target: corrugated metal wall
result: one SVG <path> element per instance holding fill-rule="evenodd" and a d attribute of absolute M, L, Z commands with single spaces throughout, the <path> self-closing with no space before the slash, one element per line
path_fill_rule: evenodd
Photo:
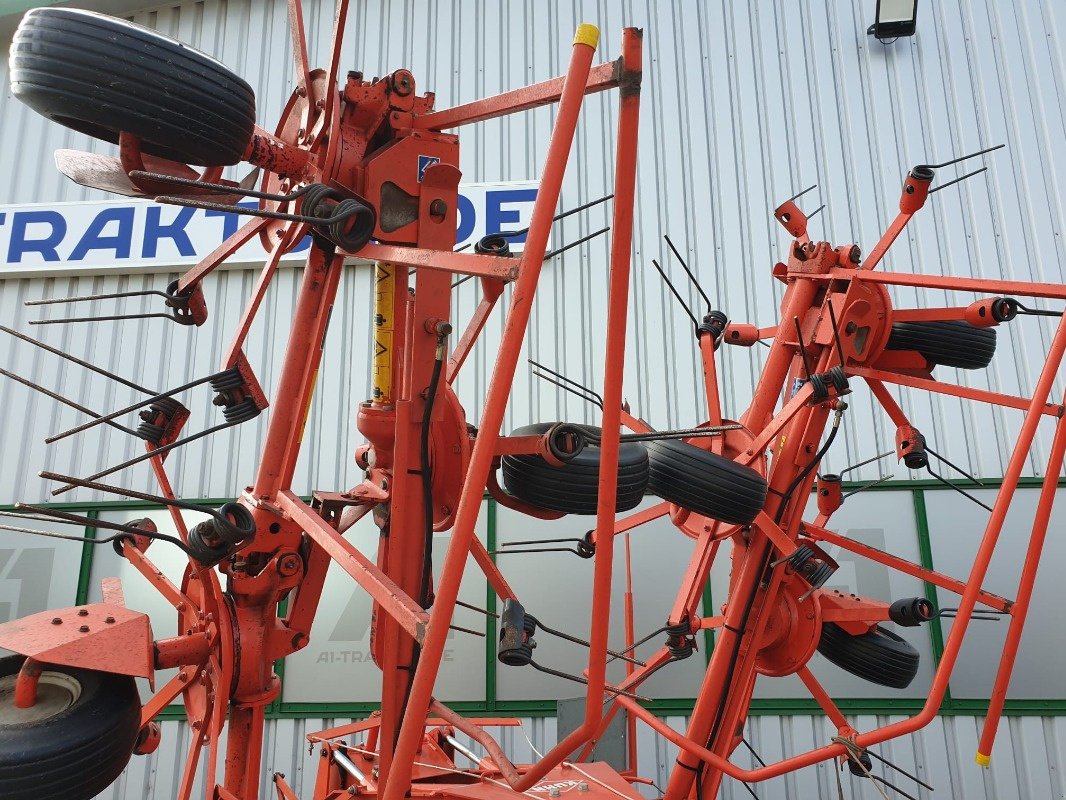
<path fill-rule="evenodd" d="M 884 45 L 865 35 L 874 2 L 610 3 L 353 2 L 342 63 L 374 76 L 407 65 L 443 108 L 561 72 L 576 22 L 591 19 L 603 28 L 602 58 L 613 58 L 623 23 L 645 28 L 646 61 L 627 395 L 636 411 L 657 426 L 686 426 L 702 418 L 701 377 L 689 324 L 648 263 L 666 252 L 661 236 L 669 233 L 691 260 L 712 298 L 736 320 L 772 324 L 781 286 L 768 275 L 787 238 L 769 214 L 778 201 L 817 181 L 819 189 L 802 200 L 809 210 L 827 203 L 811 230 L 839 242 L 855 240 L 868 251 L 893 215 L 904 168 L 1003 142 L 1008 147 L 987 158 L 989 172 L 933 198 L 888 260 L 888 267 L 906 271 L 1064 281 L 1063 207 L 1066 155 L 1061 99 L 1066 88 L 1059 34 L 1066 23 L 1066 7 L 1057 2 L 942 2 L 922 7 L 917 37 Z M 284 4 L 247 0 L 207 0 L 137 14 L 135 18 L 213 53 L 254 84 L 261 123 L 271 128 L 291 85 Z M 606 242 L 599 241 L 556 260 L 546 270 L 526 353 L 586 384 L 601 380 Z M 206 331 L 164 330 L 158 322 L 124 324 L 108 359 L 161 384 L 215 364 L 191 355 L 206 348 L 215 356 L 252 277 L 238 273 L 210 284 L 214 326 Z M 50 164 L 55 147 L 105 148 L 31 114 L 8 95 L 0 112 L 0 138 L 20 144 L 0 151 L 0 202 L 75 200 L 99 195 L 62 179 Z M 978 475 L 1000 475 L 1021 414 L 904 391 L 903 406 L 937 449 Z M 462 167 L 465 181 L 535 179 L 551 131 L 552 109 L 543 108 L 515 119 L 485 123 L 463 131 Z M 357 281 L 345 283 L 342 323 L 331 334 L 331 367 L 355 364 L 351 375 L 324 372 L 321 418 L 347 447 L 350 410 L 365 394 L 366 289 Z M 614 95 L 589 97 L 564 190 L 564 207 L 603 195 L 611 186 Z M 943 377 L 1007 392 L 1028 392 L 1036 378 L 1050 323 L 1028 319 L 1000 332 L 1000 352 L 992 368 L 971 374 L 939 369 Z M 245 476 L 260 424 L 198 452 L 185 492 L 225 495 Z M 828 456 L 834 468 L 891 448 L 894 433 L 864 391 L 855 392 L 842 446 Z M 507 426 L 538 420 L 591 418 L 591 409 L 520 370 Z M 284 273 L 264 313 L 265 338 L 252 347 L 252 361 L 269 386 L 296 279 Z M 724 408 L 735 415 L 744 408 L 765 349 L 725 349 Z M 36 438 L 19 414 L 7 414 L 0 429 L 0 443 L 12 463 L 41 463 Z M 299 483 L 343 471 L 351 448 L 323 452 L 313 444 Z M 326 0 L 307 0 L 312 59 L 322 62 L 331 16 Z M 486 380 L 490 348 L 480 346 L 460 390 L 473 417 Z M 14 306 L 20 296 L 88 289 L 63 282 L 55 286 L 4 285 L 5 319 L 26 319 Z M 603 208 L 558 226 L 556 241 L 569 241 L 604 224 Z M 78 395 L 84 385 L 70 369 L 57 376 L 42 364 L 43 375 L 64 378 L 63 390 Z M 458 288 L 458 322 L 475 299 L 475 281 Z M 114 454 L 106 446 L 81 450 L 79 467 Z M 1046 456 L 1046 437 L 1028 467 L 1038 475 Z"/>
<path fill-rule="evenodd" d="M 981 721 L 972 717 L 941 717 L 913 737 L 895 740 L 875 751 L 902 769 L 935 787 L 935 795 L 875 760 L 873 772 L 921 800 L 964 798 L 971 800 L 1049 800 L 1066 796 L 1066 717 L 1013 717 L 1004 720 L 991 768 L 981 771 L 972 764 Z M 270 776 L 282 772 L 298 796 L 311 797 L 317 766 L 317 753 L 309 754 L 305 735 L 348 722 L 344 719 L 269 720 L 263 747 L 262 798 L 274 798 Z M 98 800 L 172 800 L 182 776 L 176 767 L 183 762 L 191 734 L 184 721 L 163 723 L 163 743 L 154 755 L 134 758 L 124 775 Z M 831 733 L 820 716 L 753 716 L 745 733 L 754 750 L 767 762 L 821 745 Z M 825 762 L 752 787 L 761 800 L 808 800 L 838 797 L 832 764 Z M 492 729 L 505 752 L 517 762 L 528 761 L 557 742 L 555 718 L 525 718 L 520 727 Z M 679 750 L 643 725 L 638 727 L 638 772 L 664 787 Z M 854 777 L 845 769 L 842 778 L 845 796 L 853 800 L 876 800 L 881 797 L 868 779 Z M 739 800 L 752 796 L 740 782 L 726 778 L 721 794 L 722 800 Z M 896 722 L 897 717 L 849 716 L 849 721 L 861 730 Z M 734 761 L 745 768 L 758 766 L 747 750 L 739 750 Z M 686 717 L 666 717 L 673 728 L 684 731 Z M 457 737 L 479 754 L 484 750 L 461 735 Z M 640 787 L 647 798 L 658 796 L 653 787 Z"/>
<path fill-rule="evenodd" d="M 1066 280 L 1063 235 L 1066 162 L 1064 127 L 1066 5 L 1049 0 L 922 3 L 916 37 L 885 46 L 866 36 L 874 0 L 734 3 L 662 2 L 500 3 L 483 0 L 353 2 L 342 64 L 372 75 L 407 66 L 444 107 L 558 74 L 577 21 L 597 21 L 604 31 L 602 58 L 616 56 L 618 30 L 627 23 L 645 28 L 645 80 L 627 393 L 635 411 L 658 426 L 689 425 L 702 417 L 699 368 L 686 318 L 650 268 L 650 259 L 664 257 L 663 233 L 679 244 L 715 301 L 736 320 L 772 324 L 780 289 L 768 274 L 787 240 L 769 214 L 778 201 L 817 181 L 820 190 L 803 198 L 808 210 L 827 203 L 811 230 L 836 242 L 856 241 L 868 251 L 893 215 L 904 169 L 1003 142 L 1008 147 L 986 160 L 990 172 L 934 197 L 887 261 L 894 270 L 1054 281 Z M 891 747 L 892 759 L 935 782 L 940 797 L 1063 797 L 1063 718 L 1013 718 L 1003 724 L 993 769 L 984 773 L 971 765 L 979 719 L 953 716 Z M 213 319 L 203 330 L 178 329 L 157 319 L 86 330 L 54 326 L 35 334 L 154 388 L 213 371 L 254 278 L 253 272 L 233 271 L 211 278 L 205 285 Z M 137 14 L 135 18 L 214 54 L 251 82 L 259 96 L 259 122 L 270 128 L 292 85 L 284 4 L 250 0 L 205 0 Z M 351 266 L 342 287 L 296 489 L 351 485 L 355 405 L 365 398 L 369 292 L 366 270 Z M 602 375 L 606 241 L 560 257 L 547 268 L 526 352 L 578 380 L 596 384 Z M 33 475 L 41 468 L 85 474 L 136 452 L 133 444 L 104 429 L 45 453 L 39 439 L 76 419 L 7 382 L 0 384 L 1 501 L 45 499 L 45 488 Z M 55 148 L 109 149 L 35 117 L 5 93 L 0 112 L 0 204 L 103 198 L 58 176 L 50 157 Z M 999 476 L 1020 415 L 903 392 L 901 403 L 937 449 L 980 476 Z M 534 179 L 547 145 L 552 109 L 464 130 L 462 166 L 467 181 Z M 265 418 L 190 448 L 170 459 L 177 489 L 186 497 L 232 496 L 250 476 Z M 614 96 L 590 97 L 564 189 L 563 207 L 602 195 L 611 187 Z M 1000 353 L 989 371 L 942 375 L 999 391 L 1026 393 L 1034 383 L 1050 328 L 1047 322 L 1026 320 L 1000 334 Z M 132 395 L 9 340 L 0 340 L 0 361 L 96 410 L 118 407 Z M 25 298 L 164 286 L 172 275 L 0 282 L 0 315 L 26 331 Z M 282 269 L 247 349 L 265 387 L 273 385 L 300 272 Z M 171 797 L 188 732 L 169 722 L 162 751 L 135 764 L 109 797 Z M 519 371 L 507 426 L 552 419 L 590 419 L 590 409 Z M 891 448 L 892 432 L 861 391 L 856 393 L 834 468 Z M 825 740 L 813 717 L 756 717 L 750 736 L 764 757 L 783 755 Z M 310 785 L 302 735 L 322 720 L 271 721 L 265 770 L 287 772 L 299 788 Z M 725 350 L 724 395 L 727 412 L 742 411 L 765 351 Z M 834 797 L 835 786 L 824 765 L 762 790 L 762 798 Z M 473 418 L 491 365 L 484 345 L 472 357 L 460 391 Z M 311 53 L 322 63 L 331 17 L 329 2 L 306 1 Z M 645 735 L 642 769 L 662 780 L 674 754 Z M 605 224 L 604 210 L 561 224 L 555 240 L 566 242 Z M 191 431 L 217 420 L 205 398 L 191 403 Z M 456 320 L 462 322 L 477 300 L 473 281 L 458 289 Z M 551 720 L 529 724 L 540 749 L 555 741 Z M 119 478 L 135 488 L 150 488 L 147 470 Z M 1046 437 L 1029 464 L 1029 474 L 1041 474 Z M 850 797 L 875 797 L 870 787 L 851 782 Z M 931 304 L 968 300 L 935 296 Z M 734 784 L 726 797 L 748 796 Z"/>

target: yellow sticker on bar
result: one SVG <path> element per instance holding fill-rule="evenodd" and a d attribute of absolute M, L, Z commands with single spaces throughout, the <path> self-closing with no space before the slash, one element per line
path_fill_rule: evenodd
<path fill-rule="evenodd" d="M 597 26 L 587 23 L 583 23 L 578 26 L 574 40 L 574 44 L 585 44 L 595 49 L 598 45 L 600 32 Z"/>
<path fill-rule="evenodd" d="M 986 755 L 979 752 L 977 752 L 975 756 L 975 761 L 979 766 L 988 768 L 990 764 L 990 755 Z"/>

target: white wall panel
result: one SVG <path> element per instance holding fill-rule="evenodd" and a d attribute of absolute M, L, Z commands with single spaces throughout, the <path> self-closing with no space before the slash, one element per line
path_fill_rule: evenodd
<path fill-rule="evenodd" d="M 353 4 L 341 64 L 373 76 L 407 65 L 441 108 L 552 76 L 564 68 L 575 23 L 591 19 L 604 29 L 600 57 L 614 58 L 622 24 L 644 27 L 645 71 L 627 394 L 636 412 L 660 427 L 688 425 L 702 418 L 701 379 L 689 324 L 648 263 L 667 254 L 661 236 L 668 233 L 687 255 L 713 299 L 736 320 L 772 324 L 781 289 L 768 272 L 787 239 L 769 210 L 792 192 L 816 182 L 820 189 L 803 199 L 808 210 L 827 203 L 811 230 L 839 242 L 855 240 L 868 251 L 894 214 L 904 169 L 1004 141 L 1008 147 L 985 160 L 990 172 L 933 198 L 885 264 L 901 271 L 1063 281 L 1062 194 L 1066 179 L 1063 60 L 1056 37 L 1065 17 L 1059 3 L 1035 0 L 1014 4 L 945 2 L 923 8 L 917 36 L 885 46 L 864 34 L 873 10 L 871 2 L 752 3 L 509 3 L 378 1 Z M 251 82 L 257 92 L 260 123 L 271 128 L 292 84 L 283 3 L 208 0 L 137 13 L 134 18 L 211 52 Z M 546 268 L 525 353 L 589 384 L 602 380 L 607 242 L 600 240 L 557 259 Z M 350 423 L 353 405 L 365 392 L 366 292 L 358 278 L 341 289 L 344 335 L 331 339 L 327 364 L 352 366 L 322 373 L 324 394 L 311 423 L 328 427 L 330 435 L 311 440 L 299 481 L 345 472 L 355 435 Z M 56 147 L 111 148 L 45 122 L 7 94 L 0 109 L 0 202 L 52 202 L 104 196 L 71 183 L 56 173 L 50 155 Z M 1021 414 L 905 390 L 899 393 L 904 408 L 937 449 L 982 476 L 1001 475 Z M 83 350 L 103 347 L 102 360 L 156 377 L 161 384 L 212 367 L 226 333 L 168 330 L 155 320 L 86 332 L 52 332 Z M 536 179 L 548 140 L 554 110 L 545 107 L 518 117 L 464 128 L 461 165 L 467 181 Z M 615 96 L 589 97 L 562 195 L 564 208 L 604 194 L 612 184 Z M 1007 392 L 1031 390 L 1050 336 L 1050 322 L 1028 319 L 1000 331 L 1000 351 L 991 369 L 972 373 L 938 370 L 940 377 Z M 201 494 L 229 494 L 250 475 L 260 420 L 236 437 L 190 449 L 182 467 Z M 842 442 L 828 457 L 834 469 L 892 447 L 894 432 L 860 385 L 853 398 Z M 592 408 L 519 370 L 505 428 L 537 420 L 592 419 Z M 249 347 L 252 362 L 271 385 L 297 273 L 284 270 L 262 320 L 270 334 Z M 29 410 L 20 396 L 5 418 L 0 440 L 15 464 L 40 465 L 36 427 L 52 421 L 44 408 Z M 725 351 L 722 389 L 728 414 L 744 410 L 765 349 Z M 497 315 L 459 383 L 469 414 L 476 420 L 501 324 Z M 244 272 L 208 284 L 215 325 L 231 327 L 253 275 Z M 324 60 L 332 17 L 327 0 L 305 2 L 313 62 Z M 20 297 L 86 289 L 62 280 L 55 285 L 13 284 L 3 288 L 6 320 L 25 320 L 14 308 Z M 609 212 L 602 208 L 560 224 L 555 235 L 560 243 L 601 227 Z M 88 468 L 110 449 L 112 437 L 105 433 L 76 448 L 76 466 Z M 477 299 L 472 281 L 457 291 L 459 323 Z M 1026 470 L 1039 475 L 1046 455 L 1046 434 Z M 2 500 L 25 488 L 24 479 L 6 475 Z M 116 397 L 98 388 L 91 397 L 105 407 Z M 937 291 L 926 302 L 968 302 Z M 35 359 L 40 377 L 55 377 L 55 368 Z M 70 464 L 71 446 L 58 455 L 51 466 Z M 916 302 L 913 290 L 900 290 L 899 301 Z M 71 374 L 69 388 L 86 386 Z"/>
<path fill-rule="evenodd" d="M 938 718 L 914 736 L 898 739 L 874 749 L 888 760 L 935 787 L 933 794 L 875 761 L 873 772 L 922 800 L 944 797 L 971 800 L 1030 800 L 1062 797 L 1066 790 L 1061 768 L 1066 759 L 1066 720 L 1061 717 L 1011 717 L 1003 720 L 990 769 L 982 769 L 972 763 L 982 718 L 958 716 Z M 317 768 L 317 753 L 309 755 L 305 735 L 350 721 L 345 719 L 268 720 L 265 738 L 261 794 L 263 800 L 275 797 L 270 779 L 274 772 L 282 772 L 299 797 L 310 797 Z M 180 764 L 188 747 L 188 726 L 183 722 L 165 721 L 160 749 L 148 757 L 135 757 L 119 781 L 99 796 L 99 800 L 171 800 L 181 778 Z M 754 716 L 748 723 L 746 739 L 767 763 L 826 743 L 832 734 L 821 718 L 804 715 L 778 716 Z M 832 763 L 822 763 L 751 787 L 762 800 L 806 800 L 838 796 Z M 515 763 L 527 763 L 534 756 L 532 748 L 543 753 L 557 742 L 555 718 L 524 718 L 520 727 L 490 729 Z M 639 772 L 664 787 L 679 750 L 642 724 L 638 728 Z M 854 800 L 876 800 L 881 797 L 867 779 L 852 776 L 846 768 L 842 774 L 845 796 Z M 721 800 L 740 800 L 751 796 L 741 783 L 727 777 L 723 783 Z M 860 731 L 898 721 L 900 717 L 860 716 L 848 718 Z M 747 769 L 758 765 L 747 750 L 739 748 L 733 762 Z M 675 729 L 684 730 L 687 720 L 682 715 L 664 718 Z M 482 749 L 461 734 L 457 737 L 478 753 Z M 652 787 L 640 787 L 647 798 L 659 796 Z"/>

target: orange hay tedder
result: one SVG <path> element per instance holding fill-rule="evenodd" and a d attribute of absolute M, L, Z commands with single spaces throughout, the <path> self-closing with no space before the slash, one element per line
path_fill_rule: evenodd
<path fill-rule="evenodd" d="M 10 48 L 14 96 L 56 122 L 118 144 L 118 158 L 61 150 L 58 167 L 76 182 L 133 196 L 248 215 L 250 221 L 164 291 L 160 313 L 183 325 L 202 325 L 208 316 L 202 281 L 244 243 L 258 236 L 270 254 L 218 371 L 50 437 L 51 442 L 104 423 L 145 440 L 145 454 L 85 479 L 47 472 L 44 479 L 168 505 L 178 536 L 160 533 L 151 522 L 90 524 L 114 529 L 113 546 L 175 607 L 179 635 L 155 640 L 147 615 L 125 607 L 117 581 L 105 581 L 103 602 L 39 614 L 0 625 L 0 645 L 19 654 L 0 660 L 0 796 L 17 800 L 90 799 L 113 782 L 134 753 L 150 753 L 159 743 L 158 713 L 181 696 L 193 734 L 178 797 L 190 798 L 199 768 L 210 799 L 249 800 L 259 797 L 265 709 L 279 694 L 274 662 L 307 646 L 329 565 L 335 562 L 373 598 L 373 659 L 383 674 L 380 711 L 361 721 L 309 737 L 320 755 L 315 800 L 345 796 L 478 798 L 537 797 L 571 787 L 592 798 L 639 798 L 634 754 L 626 771 L 588 761 L 594 745 L 620 711 L 632 730 L 642 721 L 680 749 L 663 796 L 712 800 L 726 775 L 751 784 L 831 758 L 869 777 L 871 747 L 927 726 L 939 709 L 975 608 L 1010 615 L 1009 630 L 977 758 L 987 764 L 1022 631 L 1066 447 L 1063 405 L 1050 395 L 1066 349 L 1066 323 L 1059 322 L 1032 397 L 1009 396 L 933 379 L 936 367 L 983 369 L 994 355 L 997 326 L 1029 313 L 1061 316 L 1061 310 L 1027 307 L 1017 297 L 1066 301 L 1066 286 L 877 271 L 885 252 L 936 190 L 936 169 L 964 160 L 914 167 L 906 176 L 896 219 L 865 258 L 857 245 L 812 241 L 795 197 L 774 211 L 793 239 L 772 275 L 785 286 L 778 326 L 756 329 L 712 308 L 694 321 L 710 418 L 689 429 L 656 431 L 623 408 L 622 386 L 629 293 L 642 59 L 640 30 L 624 29 L 617 60 L 593 66 L 599 31 L 580 25 L 565 76 L 441 111 L 404 68 L 373 82 L 339 68 L 347 0 L 338 2 L 328 67 L 309 68 L 300 0 L 288 0 L 297 85 L 273 134 L 257 126 L 251 88 L 217 61 L 153 31 L 99 14 L 54 6 L 27 13 Z M 594 513 L 595 527 L 573 550 L 593 563 L 587 661 L 584 721 L 534 764 L 515 764 L 485 730 L 516 720 L 463 718 L 433 696 L 466 561 L 472 555 L 503 603 L 497 656 L 506 666 L 530 665 L 538 622 L 524 608 L 474 530 L 485 491 L 510 508 L 544 519 Z M 951 577 L 838 534 L 827 526 L 844 499 L 839 475 L 818 473 L 856 387 L 870 391 L 896 426 L 896 457 L 917 470 L 938 458 L 887 389 L 891 384 L 1019 409 L 1024 419 L 969 575 Z M 599 427 L 552 422 L 500 434 L 584 97 L 607 89 L 619 92 L 604 358 Z M 351 255 L 376 262 L 374 395 L 353 412 L 366 443 L 353 454 L 365 477 L 356 487 L 323 487 L 307 503 L 290 488 L 343 264 Z M 460 142 L 453 128 L 554 103 L 557 109 L 524 251 L 512 258 L 506 237 L 487 236 L 472 253 L 455 252 Z M 921 713 L 872 730 L 855 730 L 806 665 L 816 650 L 847 671 L 885 687 L 906 688 L 918 670 L 918 651 L 879 623 L 918 627 L 942 612 L 925 598 L 869 598 L 823 588 L 837 566 L 826 551 L 839 547 L 959 595 L 957 614 Z M 696 546 L 654 656 L 633 659 L 632 604 L 626 606 L 627 640 L 608 649 L 615 537 L 665 514 Z M 242 494 L 217 510 L 176 498 L 164 467 L 167 453 L 192 440 L 254 418 L 270 406 L 258 471 Z M 749 770 L 733 764 L 757 679 L 797 674 L 837 731 L 822 747 Z M 1055 436 L 1025 563 L 1013 600 L 981 588 L 1039 423 L 1046 415 Z M 279 381 L 269 402 L 241 348 L 282 257 L 308 237 L 312 237 Z M 648 676 L 693 653 L 697 633 L 712 628 L 717 636 L 686 732 L 673 730 L 643 706 L 637 693 Z M 510 283 L 502 337 L 475 430 L 452 385 Z M 716 367 L 719 346 L 769 346 L 751 404 L 736 420 L 723 418 Z M 895 308 L 887 287 L 973 292 L 977 299 L 965 307 Z M 202 432 L 182 433 L 190 413 L 178 398 L 206 383 L 225 421 Z M 732 559 L 727 599 L 719 616 L 700 616 L 700 602 L 716 555 Z M 469 321 L 452 319 L 452 281 L 457 274 L 479 279 L 483 297 Z M 159 497 L 101 481 L 139 461 L 154 470 Z M 344 532 L 370 512 L 382 532 L 376 561 L 363 556 Z M 189 557 L 181 585 L 166 579 L 147 554 L 150 547 L 178 547 Z M 177 667 L 179 671 L 142 705 L 134 681 Z M 435 531 L 451 531 L 446 557 L 435 583 L 429 545 Z M 263 171 L 261 184 L 223 179 L 223 168 L 244 161 Z M 85 525 L 86 518 L 47 506 L 21 506 L 27 515 Z M 625 679 L 609 684 L 606 665 L 616 657 L 627 661 Z M 283 776 L 273 775 L 278 798 L 296 798 Z M 663 502 L 625 518 L 647 493 Z M 812 489 L 817 495 L 817 518 L 803 519 Z M 188 528 L 183 509 L 211 515 Z M 119 422 L 139 413 L 137 429 Z"/>

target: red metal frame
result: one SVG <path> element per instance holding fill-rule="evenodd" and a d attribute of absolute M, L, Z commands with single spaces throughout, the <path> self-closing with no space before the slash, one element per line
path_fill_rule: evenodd
<path fill-rule="evenodd" d="M 992 296 L 965 307 L 894 309 L 886 285 L 1066 299 L 1066 286 L 872 271 L 927 198 L 932 172 L 918 168 L 905 180 L 899 215 L 864 262 L 855 246 L 810 241 L 803 212 L 790 200 L 774 213 L 795 240 L 772 274 L 786 284 L 779 325 L 763 328 L 731 322 L 718 342 L 705 330 L 698 334 L 710 426 L 723 424 L 716 353 L 719 344 L 745 346 L 773 338 L 753 398 L 735 431 L 690 441 L 765 474 L 771 492 L 762 511 L 748 527 L 708 520 L 668 503 L 616 520 L 617 467 L 622 429 L 646 433 L 651 429 L 622 408 L 642 60 L 640 31 L 625 29 L 618 60 L 593 67 L 597 29 L 580 26 L 565 76 L 451 109 L 434 112 L 432 95 L 418 95 L 406 69 L 370 83 L 354 72 L 338 85 L 340 47 L 348 2 L 339 0 L 328 70 L 309 70 L 300 0 L 288 0 L 298 85 L 274 134 L 257 128 L 244 156 L 267 171 L 262 188 L 275 193 L 319 181 L 376 209 L 376 241 L 348 254 L 319 230 L 309 253 L 257 475 L 238 500 L 253 516 L 257 532 L 216 569 L 191 559 L 180 588 L 164 578 L 147 557 L 148 537 L 122 541 L 122 554 L 175 606 L 183 634 L 152 643 L 145 616 L 123 608 L 113 589 L 103 603 L 0 625 L 0 644 L 30 656 L 16 686 L 17 703 L 32 704 L 40 659 L 150 677 L 155 669 L 180 669 L 143 707 L 144 726 L 181 694 L 194 732 L 178 796 L 189 798 L 202 745 L 209 745 L 206 787 L 212 798 L 247 800 L 258 796 L 264 712 L 281 687 L 272 664 L 307 645 L 329 563 L 336 561 L 374 600 L 373 657 L 383 672 L 381 708 L 371 719 L 309 736 L 321 751 L 316 800 L 356 793 L 400 800 L 408 796 L 506 797 L 584 775 L 592 795 L 635 797 L 636 720 L 642 720 L 682 750 L 664 793 L 669 800 L 716 797 L 723 776 L 757 782 L 849 752 L 837 742 L 748 771 L 731 763 L 759 675 L 797 674 L 842 736 L 860 748 L 917 730 L 931 720 L 940 706 L 977 602 L 1012 616 L 978 756 L 987 763 L 1027 612 L 1066 447 L 1063 404 L 1048 403 L 1066 348 L 1066 322 L 1060 322 L 1032 397 L 1014 397 L 933 380 L 924 357 L 885 351 L 893 321 L 965 320 L 988 326 Z M 515 766 L 484 728 L 514 721 L 462 719 L 432 695 L 467 560 L 472 553 L 500 598 L 515 596 L 474 531 L 486 489 L 510 506 L 546 519 L 561 516 L 508 497 L 494 480 L 501 454 L 536 453 L 557 464 L 543 437 L 501 437 L 500 433 L 584 96 L 613 88 L 620 93 L 602 397 L 599 492 L 595 527 L 585 714 L 580 726 L 534 764 Z M 901 459 L 918 434 L 885 385 L 894 384 L 1026 411 L 1017 442 L 969 576 L 949 577 L 835 533 L 825 527 L 844 497 L 828 492 L 813 523 L 801 519 L 817 474 L 811 456 L 845 409 L 841 387 L 816 388 L 804 372 L 806 359 L 818 375 L 838 367 L 847 378 L 861 377 L 897 428 Z M 824 621 L 858 635 L 890 617 L 887 602 L 812 588 L 786 560 L 802 545 L 832 544 L 960 595 L 958 613 L 922 711 L 910 719 L 856 732 L 807 665 Z M 606 681 L 615 536 L 625 536 L 625 645 L 635 643 L 630 531 L 665 515 L 696 543 L 667 622 L 676 638 L 713 628 L 718 634 L 686 733 L 674 731 L 632 698 L 615 693 Z M 290 490 L 327 329 L 347 255 L 377 261 L 375 310 L 381 346 L 372 366 L 375 396 L 359 409 L 358 424 L 368 443 L 355 455 L 367 479 L 345 492 L 317 492 L 309 504 Z M 547 104 L 559 104 L 522 257 L 451 253 L 455 235 L 459 144 L 446 130 Z M 1054 418 L 1055 435 L 1016 599 L 1001 598 L 981 587 L 1040 419 Z M 309 230 L 304 223 L 256 218 L 178 281 L 198 325 L 207 319 L 200 281 L 256 234 L 271 252 L 222 365 L 239 368 L 260 407 L 265 405 L 241 348 L 281 256 Z M 475 435 L 451 387 L 508 283 L 512 283 L 503 332 Z M 584 760 L 618 711 L 628 712 L 630 768 L 620 775 L 601 765 L 578 766 L 567 761 L 576 749 Z M 453 274 L 478 276 L 484 296 L 448 356 Z M 727 600 L 720 616 L 700 618 L 703 588 L 725 541 L 733 562 Z M 383 534 L 376 559 L 367 558 L 342 536 L 347 527 L 372 510 Z M 451 537 L 437 586 L 424 574 L 427 531 L 451 527 Z M 674 657 L 665 645 L 641 667 L 627 662 L 622 690 L 633 691 Z M 490 754 L 470 770 L 455 767 L 454 731 L 468 734 Z M 52 620 L 105 615 L 122 623 L 112 632 L 71 632 Z M 425 518 L 423 472 L 429 469 L 452 505 Z M 138 140 L 122 135 L 123 170 L 144 169 Z M 386 182 L 406 195 L 414 216 L 398 217 L 383 193 Z M 173 498 L 161 453 L 149 459 L 164 496 Z M 420 428 L 430 407 L 431 463 L 422 463 Z M 224 777 L 217 783 L 214 764 L 227 727 Z M 190 169 L 154 159 L 153 168 L 184 177 Z M 278 798 L 295 799 L 283 776 L 273 776 Z M 263 209 L 295 211 L 294 201 L 263 200 Z M 440 162 L 420 172 L 416 157 L 431 151 Z M 158 730 L 145 728 L 144 753 L 158 744 Z M 179 510 L 171 511 L 182 541 L 190 540 Z M 340 739 L 364 735 L 358 746 Z M 217 169 L 197 180 L 218 180 Z"/>

